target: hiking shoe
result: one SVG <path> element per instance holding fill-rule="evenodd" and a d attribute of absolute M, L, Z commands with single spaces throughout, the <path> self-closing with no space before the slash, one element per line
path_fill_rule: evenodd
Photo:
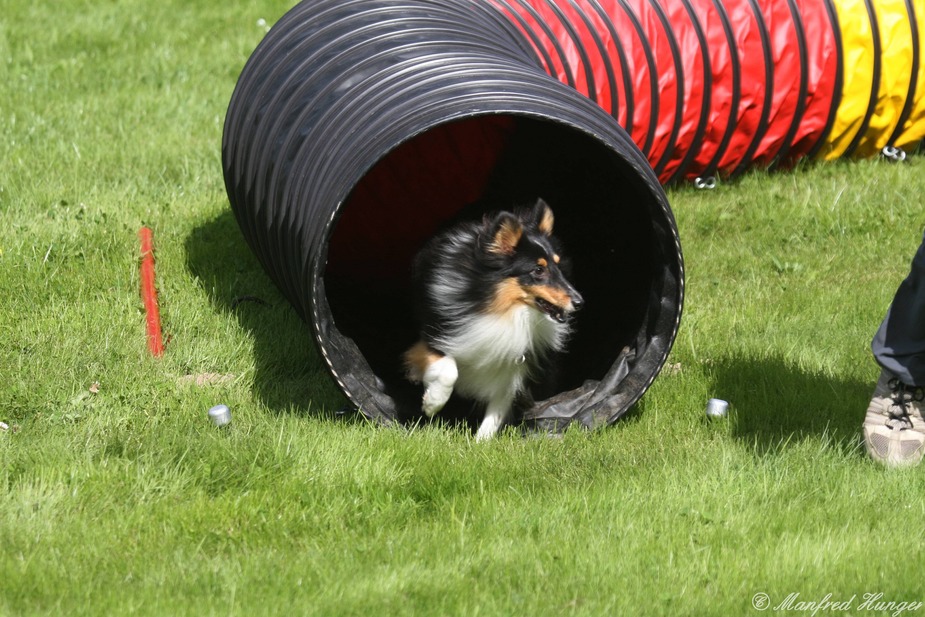
<path fill-rule="evenodd" d="M 913 387 L 903 383 L 886 371 L 882 371 L 866 414 L 863 431 L 866 448 L 872 458 L 891 467 L 907 466 L 917 464 L 925 453 L 925 423 L 922 412 L 925 390 L 921 387 Z"/>

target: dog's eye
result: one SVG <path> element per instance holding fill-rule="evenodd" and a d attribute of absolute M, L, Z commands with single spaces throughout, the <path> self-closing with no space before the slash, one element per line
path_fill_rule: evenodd
<path fill-rule="evenodd" d="M 545 278 L 547 274 L 547 268 L 541 265 L 536 265 L 533 270 L 532 273 L 535 278 Z"/>

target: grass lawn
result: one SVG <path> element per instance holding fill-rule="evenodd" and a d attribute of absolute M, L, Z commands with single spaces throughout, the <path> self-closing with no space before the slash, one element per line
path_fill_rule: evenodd
<path fill-rule="evenodd" d="M 524 439 L 510 434 L 477 446 L 469 434 L 433 425 L 411 431 L 389 430 L 333 417 L 344 401 L 316 356 L 309 333 L 261 272 L 229 214 L 219 162 L 223 115 L 240 69 L 266 29 L 288 8 L 286 2 L 5 1 L 0 29 L 0 417 L 11 428 L 0 431 L 0 615 L 747 615 L 761 592 L 774 608 L 796 592 L 798 599 L 774 612 L 811 613 L 808 602 L 847 602 L 855 615 L 896 615 L 899 607 L 865 603 L 865 593 L 893 603 L 925 601 L 925 469 L 887 471 L 866 460 L 858 432 L 877 373 L 868 344 L 922 236 L 925 162 L 840 161 L 777 174 L 754 173 L 711 191 L 671 190 L 688 268 L 684 321 L 666 370 L 629 417 L 605 431 L 567 433 L 562 440 Z M 166 354 L 153 360 L 145 348 L 143 309 L 139 292 L 137 230 L 144 224 L 153 228 Z M 709 423 L 702 412 L 711 395 L 731 401 L 730 418 Z M 211 426 L 205 412 L 219 401 L 230 405 L 235 420 L 224 430 Z M 269 304 L 232 302 L 242 295 L 259 296 Z"/>

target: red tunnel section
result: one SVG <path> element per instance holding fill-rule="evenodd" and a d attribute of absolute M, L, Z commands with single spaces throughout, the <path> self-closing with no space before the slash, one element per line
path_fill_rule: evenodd
<path fill-rule="evenodd" d="M 826 135 L 838 97 L 839 55 L 836 15 L 829 2 L 817 0 L 739 0 L 733 4 L 719 0 L 562 0 L 492 0 L 493 4 L 507 14 L 533 46 L 548 73 L 596 101 L 622 125 L 647 158 L 663 183 L 718 174 L 730 176 L 752 165 L 770 166 L 812 154 L 815 147 Z"/>

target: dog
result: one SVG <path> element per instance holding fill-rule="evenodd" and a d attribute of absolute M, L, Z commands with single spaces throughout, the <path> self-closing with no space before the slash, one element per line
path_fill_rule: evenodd
<path fill-rule="evenodd" d="M 453 392 L 485 405 L 485 415 L 477 431 L 476 441 L 491 439 L 510 418 L 515 400 L 525 392 L 530 381 L 540 382 L 550 370 L 550 354 L 563 350 L 569 334 L 572 316 L 585 302 L 566 277 L 570 268 L 553 233 L 554 216 L 551 208 L 541 198 L 530 208 L 486 214 L 480 221 L 462 222 L 431 238 L 414 259 L 411 274 L 421 338 L 403 355 L 408 380 L 423 384 L 422 411 L 430 418 L 443 409 Z"/>

